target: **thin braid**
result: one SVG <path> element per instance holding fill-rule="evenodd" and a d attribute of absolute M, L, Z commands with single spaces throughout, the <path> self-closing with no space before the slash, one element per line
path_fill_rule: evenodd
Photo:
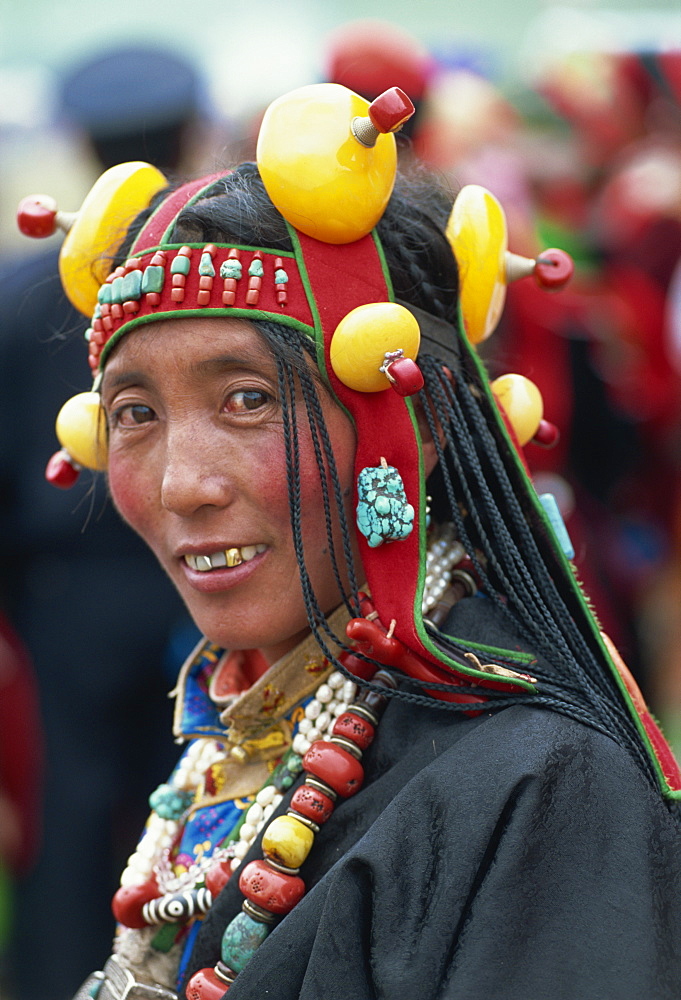
<path fill-rule="evenodd" d="M 528 550 L 540 558 L 534 537 L 524 516 L 520 518 L 522 527 L 523 545 L 518 545 L 508 529 L 508 518 L 500 512 L 492 491 L 488 486 L 475 446 L 467 434 L 460 430 L 467 424 L 456 397 L 450 399 L 457 427 L 456 444 L 451 427 L 451 412 L 442 403 L 443 397 L 439 390 L 444 382 L 445 388 L 450 386 L 438 365 L 436 388 L 433 392 L 438 418 L 445 427 L 448 441 L 458 474 L 462 482 L 472 517 L 481 538 L 483 549 L 501 582 L 505 598 L 512 598 L 522 619 L 533 620 L 531 605 L 551 629 L 556 627 L 552 614 L 525 561 Z M 465 469 L 459 456 L 465 456 L 472 471 L 470 477 L 483 496 L 485 511 L 492 522 L 491 529 L 497 546 L 503 541 L 507 556 L 505 563 L 516 572 L 516 579 L 512 581 L 490 543 L 489 535 L 477 513 L 478 505 L 468 484 Z M 492 463 L 496 457 L 494 439 L 489 434 L 483 443 L 486 456 Z M 500 603 L 502 597 L 492 585 L 485 567 L 481 566 L 485 585 Z M 522 514 L 514 491 L 508 502 L 511 515 Z M 503 480 L 504 493 L 508 492 L 509 484 L 503 467 L 495 469 L 498 479 Z M 547 581 L 552 598 L 560 603 L 560 596 L 550 576 Z M 569 644 L 561 637 L 561 644 L 569 655 Z M 464 398 L 471 399 L 472 393 L 461 391 Z M 436 365 L 433 358 L 429 367 Z M 520 597 L 519 588 L 525 594 Z"/>
<path fill-rule="evenodd" d="M 300 384 L 320 474 L 320 484 L 324 506 L 327 535 L 335 578 L 344 603 L 354 617 L 361 613 L 356 595 L 359 589 L 356 573 L 351 535 L 346 516 L 344 499 L 334 453 L 318 392 L 318 381 L 314 377 L 305 357 L 306 353 L 313 363 L 315 358 L 314 344 L 310 339 L 289 328 L 270 323 L 259 323 L 259 328 L 274 350 L 275 357 L 279 360 L 282 342 L 290 350 Z M 348 576 L 348 594 L 342 583 L 332 522 L 332 514 L 327 482 L 324 473 L 325 468 L 331 481 L 340 530 L 344 557 Z M 324 461 L 319 453 L 319 438 L 323 447 Z"/>
<path fill-rule="evenodd" d="M 482 519 L 476 500 L 475 492 L 482 490 L 489 509 L 494 515 L 496 508 L 492 496 L 482 480 L 482 471 L 478 469 L 478 476 L 470 483 L 461 457 L 466 456 L 470 464 L 477 464 L 477 457 L 468 440 L 455 439 L 452 428 L 452 417 L 456 416 L 457 424 L 461 422 L 461 414 L 456 412 L 458 405 L 454 400 L 455 414 L 446 405 L 439 379 L 429 389 L 436 410 L 436 414 L 444 431 L 448 447 L 463 493 L 457 500 L 466 505 L 471 522 L 475 525 L 480 541 L 481 548 L 494 564 L 504 591 L 513 589 L 503 566 L 496 560 L 492 543 Z M 464 543 L 472 559 L 475 548 L 464 526 L 465 538 Z M 481 572 L 486 586 L 490 586 L 488 573 L 483 565 L 479 564 L 475 567 Z M 517 602 L 522 614 L 530 615 L 530 611 L 518 595 Z M 438 457 L 442 462 L 445 456 L 444 449 L 439 445 Z M 448 491 L 451 497 L 456 494 L 452 486 Z M 503 525 L 496 523 L 492 528 L 503 529 Z M 435 441 L 440 442 L 436 431 Z M 433 421 L 431 432 L 436 428 Z M 499 540 L 495 532 L 495 541 Z"/>
<path fill-rule="evenodd" d="M 565 606 L 563 599 L 545 562 L 511 485 L 506 470 L 495 447 L 494 439 L 482 420 L 478 419 L 480 412 L 472 395 L 463 391 L 461 395 L 470 402 L 469 412 L 480 426 L 483 450 L 494 470 L 501 493 L 506 497 L 507 516 L 502 516 L 490 489 L 484 484 L 486 508 L 491 511 L 497 548 L 506 549 L 506 563 L 515 570 L 520 570 L 522 583 L 526 585 L 529 576 L 529 590 L 541 623 L 539 628 L 532 629 L 534 639 L 542 644 L 546 655 L 555 655 L 552 644 L 557 643 L 565 656 L 575 660 L 576 665 L 593 660 L 593 653 Z M 606 697 L 612 693 L 608 679 L 599 672 L 592 675 L 582 667 L 583 680 L 592 697 L 597 687 Z M 505 593 L 507 598 L 517 600 L 514 593 L 517 584 Z M 521 544 L 516 543 L 508 523 L 521 537 Z M 618 717 L 612 716 L 613 725 L 618 725 Z M 529 574 L 529 564 L 533 565 L 533 572 Z M 503 546 L 499 546 L 499 539 L 503 540 Z M 527 621 L 534 623 L 532 615 Z M 479 474 L 479 465 L 474 474 Z M 606 712 L 610 712 L 606 701 Z"/>
<path fill-rule="evenodd" d="M 320 627 L 334 642 L 338 638 L 328 625 L 325 614 L 320 608 L 310 580 L 305 561 L 301 519 L 302 508 L 299 451 L 299 441 L 297 428 L 295 398 L 295 375 L 289 363 L 277 355 L 278 382 L 285 442 L 285 451 L 290 511 L 295 554 L 298 562 L 303 597 L 309 624 L 324 654 L 333 662 L 337 662 L 319 632 Z M 341 641 L 341 645 L 347 650 L 351 647 Z"/>
<path fill-rule="evenodd" d="M 338 586 L 350 613 L 356 617 L 361 613 L 356 596 L 359 589 L 355 568 L 351 541 L 336 462 L 318 394 L 312 378 L 302 376 L 301 385 L 309 422 L 313 435 L 320 474 L 321 487 L 324 499 L 328 542 Z M 326 477 L 322 472 L 328 470 L 331 481 L 342 540 L 343 550 L 348 576 L 349 595 L 345 595 L 338 567 Z M 318 443 L 317 432 L 321 439 L 325 463 Z"/>
<path fill-rule="evenodd" d="M 328 466 L 324 460 L 323 451 L 320 441 L 320 432 L 318 422 L 310 396 L 311 391 L 316 397 L 307 380 L 301 377 L 301 387 L 312 441 L 318 468 L 324 513 L 327 538 L 332 567 L 332 571 L 340 594 L 346 607 L 351 614 L 355 614 L 355 610 L 350 604 L 342 582 L 336 551 L 333 527 L 331 505 L 327 477 Z"/>
<path fill-rule="evenodd" d="M 612 681 L 604 672 L 567 608 L 544 561 L 515 495 L 509 505 L 509 519 L 523 537 L 527 543 L 521 552 L 487 485 L 477 450 L 470 437 L 462 410 L 450 387 L 445 405 L 441 367 L 435 360 L 423 358 L 420 362 L 427 376 L 428 391 L 450 447 L 452 460 L 483 550 L 490 558 L 503 592 L 498 591 L 487 572 L 485 582 L 486 592 L 509 614 L 504 598 L 514 604 L 518 616 L 513 616 L 522 631 L 544 654 L 547 661 L 558 666 L 557 674 L 542 678 L 544 692 L 554 690 L 555 696 L 539 695 L 537 702 L 554 707 L 561 704 L 563 713 L 600 728 L 602 719 L 606 721 L 606 730 L 630 750 L 653 781 L 652 769 L 633 722 L 625 712 L 614 695 Z M 496 452 L 495 442 L 471 393 L 464 385 L 460 392 L 471 405 L 467 407 L 482 443 L 481 450 L 489 461 L 505 495 L 510 485 L 507 471 Z M 485 513 L 489 518 L 495 541 L 492 548 L 467 476 L 482 489 Z M 537 585 L 544 587 L 552 605 L 551 611 L 537 591 Z M 574 694 L 582 694 L 582 703 L 578 707 L 567 695 L 568 686 Z M 533 577 L 529 595 L 526 584 L 528 564 L 532 566 Z M 457 494 L 451 481 L 446 488 L 450 502 Z M 427 403 L 425 411 L 433 432 L 435 421 Z M 580 679 L 578 683 L 563 682 L 566 673 Z M 504 563 L 494 557 L 495 548 L 505 556 Z M 531 613 L 520 591 L 530 598 Z M 450 424 L 456 420 L 456 443 Z M 439 447 L 439 459 L 443 462 L 443 449 Z M 445 482 L 450 478 L 444 464 Z M 556 658 L 557 647 L 562 657 Z"/>
<path fill-rule="evenodd" d="M 598 704 L 601 700 L 595 689 L 600 687 L 600 695 L 606 697 L 601 706 L 616 730 L 621 732 L 622 716 L 613 710 L 608 699 L 611 691 L 598 670 L 592 677 L 581 665 L 581 661 L 575 653 L 575 645 L 587 662 L 593 661 L 593 656 L 571 618 L 560 620 L 564 604 L 553 579 L 546 568 L 526 519 L 521 517 L 525 544 L 521 552 L 509 531 L 506 518 L 502 516 L 490 491 L 485 489 L 485 508 L 492 518 L 496 549 L 506 555 L 505 561 L 511 572 L 504 575 L 504 597 L 512 599 L 518 608 L 521 627 L 531 625 L 524 629 L 539 646 L 550 661 L 556 657 L 555 644 L 580 675 L 591 701 Z M 528 614 L 527 605 L 519 600 L 518 591 L 519 583 L 526 594 L 527 565 L 531 560 L 534 571 L 530 588 L 536 615 Z M 489 433 L 482 445 L 487 457 L 493 464 L 496 457 L 495 444 Z M 552 601 L 555 612 L 550 612 L 535 582 L 540 581 Z M 457 441 L 465 454 L 469 442 L 465 433 L 459 433 Z M 508 507 L 511 521 L 519 507 L 515 496 Z M 482 476 L 477 456 L 473 451 L 474 477 Z M 495 469 L 499 479 L 507 479 L 504 467 Z M 457 415 L 457 428 L 463 427 L 460 411 Z M 473 415 L 477 419 L 479 412 L 473 399 Z M 514 576 L 514 584 L 508 578 L 509 574 Z M 472 398 L 464 389 L 462 395 Z"/>
<path fill-rule="evenodd" d="M 542 582 L 546 587 L 540 588 L 535 574 L 531 573 L 528 564 L 532 557 L 543 565 L 534 539 L 527 523 L 523 517 L 523 544 L 519 543 L 509 527 L 518 528 L 513 518 L 514 509 L 508 519 L 500 510 L 484 474 L 475 445 L 465 432 L 456 435 L 458 454 L 467 460 L 470 480 L 478 485 L 483 498 L 482 506 L 475 501 L 469 488 L 470 506 L 477 514 L 473 519 L 478 528 L 482 522 L 478 513 L 481 507 L 490 521 L 489 533 L 483 535 L 482 548 L 489 556 L 489 563 L 502 582 L 503 599 L 512 601 L 516 607 L 521 621 L 541 621 L 543 627 L 540 631 L 539 638 L 545 651 L 554 653 L 553 644 L 557 643 L 560 652 L 569 657 L 573 652 L 548 602 L 556 609 L 562 602 L 553 580 L 547 572 Z M 493 463 L 495 445 L 491 438 L 482 444 L 486 459 Z M 457 429 L 466 425 L 458 401 L 454 408 Z M 543 628 L 551 635 L 551 641 L 544 639 Z M 490 534 L 494 537 L 495 545 L 488 548 Z M 497 603 L 501 603 L 502 595 L 496 594 Z M 511 508 L 518 507 L 515 497 Z M 485 584 L 489 586 L 489 573 Z M 574 628 L 568 634 L 574 634 Z"/>

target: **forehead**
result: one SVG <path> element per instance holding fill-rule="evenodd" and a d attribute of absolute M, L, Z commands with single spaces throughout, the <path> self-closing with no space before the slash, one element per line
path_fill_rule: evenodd
<path fill-rule="evenodd" d="M 198 317 L 182 316 L 175 319 L 165 319 L 145 324 L 129 332 L 114 348 L 104 371 L 104 384 L 132 365 L 158 369 L 170 364 L 181 364 L 188 369 L 205 361 L 221 357 L 228 361 L 248 363 L 258 368 L 275 366 L 272 351 L 253 324 L 247 320 L 204 316 Z"/>

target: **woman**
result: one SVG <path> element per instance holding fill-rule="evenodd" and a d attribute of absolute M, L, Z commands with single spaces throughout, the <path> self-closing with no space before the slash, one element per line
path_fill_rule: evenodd
<path fill-rule="evenodd" d="M 180 591 L 205 638 L 184 667 L 178 683 L 174 734 L 187 746 L 168 784 L 153 792 L 150 822 L 125 871 L 113 906 L 119 925 L 112 960 L 83 985 L 78 997 L 304 997 L 567 997 L 677 997 L 681 980 L 679 880 L 678 770 L 626 670 L 595 622 L 516 451 L 518 422 L 505 422 L 457 316 L 461 299 L 469 338 L 476 323 L 445 232 L 467 231 L 435 191 L 393 185 L 392 135 L 405 109 L 371 105 L 331 85 L 298 91 L 272 106 L 264 121 L 256 166 L 157 192 L 132 227 L 99 294 L 89 338 L 96 392 L 58 422 L 61 442 L 80 464 L 107 466 L 112 498 L 123 516 L 147 541 Z M 341 139 L 322 137 L 333 171 L 330 185 L 309 145 L 334 115 L 342 119 Z M 62 270 L 67 289 L 83 290 L 92 272 L 72 257 L 79 237 L 74 226 Z M 499 310 L 497 280 L 476 285 L 485 316 Z M 375 170 L 387 182 L 375 198 L 373 178 L 353 201 L 352 184 Z M 376 147 L 358 146 L 356 118 L 374 127 Z M 96 425 L 101 400 L 108 426 L 108 459 Z M 109 235 L 124 214 L 105 206 Z M 70 458 L 62 454 L 50 472 L 60 478 Z"/>

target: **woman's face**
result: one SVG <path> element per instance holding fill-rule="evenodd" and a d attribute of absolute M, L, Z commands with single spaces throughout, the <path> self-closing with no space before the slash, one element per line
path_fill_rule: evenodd
<path fill-rule="evenodd" d="M 270 663 L 296 645 L 308 630 L 290 522 L 283 422 L 278 400 L 276 367 L 269 350 L 254 327 L 247 321 L 184 317 L 150 324 L 123 338 L 107 364 L 101 393 L 109 424 L 109 483 L 118 511 L 150 546 L 184 599 L 198 627 L 210 640 L 232 649 L 260 649 Z M 318 469 L 306 417 L 299 418 L 301 482 L 301 520 L 307 568 L 322 610 L 330 612 L 341 600 L 331 569 Z M 321 389 L 322 404 L 349 516 L 351 507 L 355 437 L 351 422 Z"/>

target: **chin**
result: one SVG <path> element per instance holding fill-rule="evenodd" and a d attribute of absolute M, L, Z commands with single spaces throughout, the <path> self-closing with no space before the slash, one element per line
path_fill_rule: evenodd
<path fill-rule="evenodd" d="M 300 627 L 292 632 L 290 619 L 282 628 L 263 628 L 261 620 L 237 626 L 234 622 L 216 621 L 214 617 L 193 614 L 194 622 L 208 640 L 223 648 L 233 650 L 246 650 L 253 649 L 260 650 L 271 663 L 295 647 L 309 632 L 309 626 L 306 617 L 292 624 Z"/>

